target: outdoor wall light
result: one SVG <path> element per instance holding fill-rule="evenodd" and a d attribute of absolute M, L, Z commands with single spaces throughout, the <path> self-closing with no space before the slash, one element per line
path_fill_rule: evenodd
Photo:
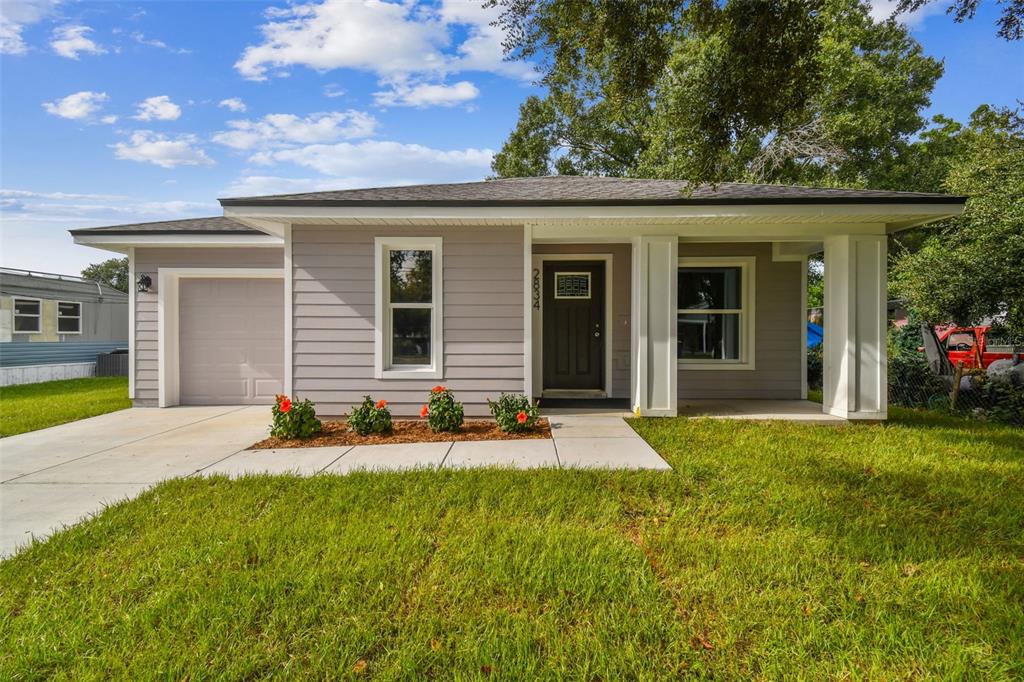
<path fill-rule="evenodd" d="M 152 281 L 151 277 L 145 274 L 140 274 L 137 279 L 137 291 L 143 293 L 148 292 L 152 285 Z"/>

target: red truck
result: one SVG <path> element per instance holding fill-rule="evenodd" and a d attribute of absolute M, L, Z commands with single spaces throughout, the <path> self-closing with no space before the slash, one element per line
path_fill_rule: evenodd
<path fill-rule="evenodd" d="M 990 337 L 990 326 L 961 327 L 955 326 L 936 327 L 936 334 L 951 363 L 954 367 L 962 360 L 964 368 L 973 368 L 982 367 L 987 369 L 992 362 L 1001 359 L 1012 359 L 1014 349 L 1012 345 L 997 342 Z"/>

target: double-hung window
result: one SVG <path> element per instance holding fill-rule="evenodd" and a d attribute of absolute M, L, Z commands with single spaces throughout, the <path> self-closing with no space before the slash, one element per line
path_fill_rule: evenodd
<path fill-rule="evenodd" d="M 41 301 L 38 299 L 14 298 L 13 301 L 14 333 L 39 333 L 41 330 Z"/>
<path fill-rule="evenodd" d="M 375 249 L 376 254 L 375 310 L 376 316 L 375 367 L 378 378 L 440 378 L 442 374 L 442 259 L 440 238 L 376 238 Z"/>
<path fill-rule="evenodd" d="M 681 369 L 754 369 L 754 291 L 753 286 L 755 261 L 753 257 L 726 258 L 680 258 L 678 272 L 677 357 Z"/>
<path fill-rule="evenodd" d="M 80 334 L 82 330 L 82 303 L 78 302 L 62 302 L 57 303 L 58 315 L 57 320 L 58 332 L 62 334 Z"/>

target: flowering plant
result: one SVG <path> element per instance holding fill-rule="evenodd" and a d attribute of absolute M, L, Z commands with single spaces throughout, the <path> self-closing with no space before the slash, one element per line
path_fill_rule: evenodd
<path fill-rule="evenodd" d="M 539 411 L 537 405 L 532 403 L 525 395 L 517 394 L 508 394 L 502 393 L 498 401 L 487 400 L 491 412 L 500 429 L 505 432 L 524 432 L 534 428 L 539 418 Z"/>
<path fill-rule="evenodd" d="M 454 432 L 459 430 L 464 420 L 464 409 L 462 403 L 455 400 L 452 392 L 445 387 L 439 385 L 432 388 L 428 403 L 421 410 L 421 416 L 426 418 L 431 429 L 435 432 Z"/>
<path fill-rule="evenodd" d="M 314 404 L 310 400 L 294 401 L 286 395 L 277 395 L 272 410 L 273 420 L 272 418 L 271 436 L 285 439 L 308 438 L 320 432 L 322 428 L 322 424 L 316 416 Z"/>
<path fill-rule="evenodd" d="M 349 428 L 361 436 L 365 436 L 374 433 L 379 434 L 390 433 L 393 428 L 392 416 L 385 399 L 374 402 L 368 394 L 364 399 L 363 403 L 352 410 L 347 420 Z"/>

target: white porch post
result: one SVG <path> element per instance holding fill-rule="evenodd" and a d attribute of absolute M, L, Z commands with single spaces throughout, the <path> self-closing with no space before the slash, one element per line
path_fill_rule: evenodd
<path fill-rule="evenodd" d="M 886 279 L 887 257 L 886 237 L 882 235 L 837 235 L 824 239 L 825 271 L 825 291 L 823 369 L 823 411 L 842 418 L 876 420 L 885 419 L 887 415 Z"/>
<path fill-rule="evenodd" d="M 632 352 L 633 360 L 632 385 L 633 408 L 646 416 L 675 416 L 677 412 L 677 382 L 678 374 L 676 353 L 678 236 L 645 236 L 633 238 L 632 289 Z"/>

